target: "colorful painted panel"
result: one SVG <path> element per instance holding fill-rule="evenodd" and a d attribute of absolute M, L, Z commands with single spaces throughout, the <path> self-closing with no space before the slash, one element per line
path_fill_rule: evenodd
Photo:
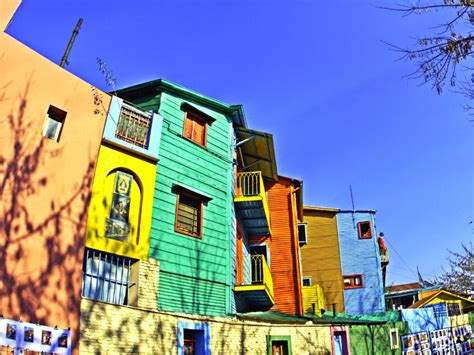
<path fill-rule="evenodd" d="M 320 209 L 313 207 L 304 207 L 304 221 L 307 226 L 307 244 L 301 247 L 302 265 L 302 273 L 304 277 L 311 277 L 314 284 L 320 285 L 324 294 L 326 310 L 332 310 L 332 304 L 336 304 L 336 312 L 344 312 L 344 299 L 340 256 L 336 215 L 336 210 L 330 210 Z"/>
<path fill-rule="evenodd" d="M 341 258 L 341 267 L 343 275 L 361 275 L 363 282 L 362 287 L 352 288 L 346 288 L 344 291 L 345 313 L 360 315 L 363 314 L 373 314 L 385 311 L 385 304 L 382 277 L 380 255 L 376 238 L 360 238 L 359 233 L 359 227 L 362 222 L 371 226 L 372 230 L 369 235 L 376 235 L 375 226 L 375 211 L 339 211 L 337 214 L 337 222 L 340 252 Z"/>
<path fill-rule="evenodd" d="M 105 235 L 106 237 L 126 242 L 129 240 L 130 228 L 129 220 L 130 202 L 130 194 L 133 177 L 129 174 L 118 171 L 115 177 L 115 181 L 110 212 L 110 218 L 107 218 L 106 224 Z"/>

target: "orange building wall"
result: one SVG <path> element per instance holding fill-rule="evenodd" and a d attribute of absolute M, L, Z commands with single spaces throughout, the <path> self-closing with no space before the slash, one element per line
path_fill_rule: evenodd
<path fill-rule="evenodd" d="M 284 177 L 279 177 L 279 181 L 271 185 L 268 189 L 268 201 L 270 213 L 270 219 L 272 234 L 266 241 L 270 251 L 270 268 L 272 276 L 274 289 L 275 303 L 273 310 L 291 314 L 302 315 L 303 313 L 301 280 L 300 275 L 299 251 L 297 229 L 297 213 L 296 196 L 292 192 L 295 188 L 293 185 L 292 180 Z"/>
<path fill-rule="evenodd" d="M 91 85 L 67 72 L 3 32 L 3 28 L 7 21 L 9 11 L 11 16 L 19 1 L 2 0 L 0 7 L 0 148 L 0 251 L 0 310 L 5 317 L 64 328 L 71 327 L 73 346 L 77 354 L 83 254 L 88 202 L 106 114 L 111 98 L 103 92 L 95 91 L 102 98 L 95 104 Z M 67 112 L 60 140 L 56 142 L 42 137 L 42 130 L 49 104 Z"/>
<path fill-rule="evenodd" d="M 336 312 L 344 312 L 344 301 L 342 277 L 336 217 L 336 212 L 316 210 L 309 208 L 304 208 L 304 221 L 307 225 L 307 244 L 301 248 L 302 262 L 302 271 L 303 277 L 312 277 L 313 284 L 318 284 L 322 287 L 326 303 L 325 309 L 332 310 L 332 304 L 336 303 Z"/>

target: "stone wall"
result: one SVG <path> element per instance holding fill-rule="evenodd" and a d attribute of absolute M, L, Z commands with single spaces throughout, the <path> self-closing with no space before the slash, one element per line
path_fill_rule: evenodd
<path fill-rule="evenodd" d="M 174 314 L 104 303 L 91 300 L 83 299 L 81 306 L 81 329 L 80 352 L 84 354 L 113 354 L 122 353 L 165 354 L 178 354 L 177 332 L 178 328 L 178 322 L 197 323 L 205 323 L 209 325 L 210 331 L 210 349 L 212 354 L 267 354 L 267 335 L 282 335 L 291 337 L 292 353 L 300 355 L 309 354 L 330 354 L 331 344 L 330 327 L 325 325 L 307 324 L 273 324 L 269 322 L 251 321 L 232 318 L 197 316 L 182 314 Z"/>

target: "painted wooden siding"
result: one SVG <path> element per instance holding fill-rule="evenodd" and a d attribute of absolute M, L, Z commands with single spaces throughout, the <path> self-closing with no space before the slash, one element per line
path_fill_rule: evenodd
<path fill-rule="evenodd" d="M 268 189 L 268 197 L 272 235 L 267 241 L 270 251 L 270 268 L 273 280 L 275 301 L 274 310 L 294 314 L 302 314 L 303 309 L 299 268 L 299 249 L 297 245 L 297 236 L 296 203 L 294 195 L 292 192 L 292 185 L 290 180 L 285 178 L 280 177 L 279 181 L 271 185 Z"/>
<path fill-rule="evenodd" d="M 363 288 L 347 289 L 344 290 L 345 309 L 346 313 L 355 314 L 370 314 L 385 311 L 385 306 L 380 261 L 380 257 L 377 242 L 374 214 L 373 212 L 354 212 L 339 212 L 337 216 L 342 272 L 343 275 L 361 274 L 363 277 Z M 369 239 L 359 239 L 358 235 L 357 224 L 362 221 L 371 221 L 372 225 L 372 233 L 373 237 Z"/>
<path fill-rule="evenodd" d="M 381 325 L 352 325 L 349 331 L 350 337 L 350 346 L 352 355 L 364 355 L 368 354 L 389 355 L 402 354 L 402 348 L 401 343 L 397 349 L 391 350 L 390 343 L 390 329 L 398 329 L 399 337 L 404 334 L 408 334 L 408 328 L 405 322 L 398 321 L 397 322 Z"/>
<path fill-rule="evenodd" d="M 336 304 L 336 312 L 344 312 L 344 301 L 341 266 L 336 216 L 335 212 L 321 211 L 313 211 L 308 209 L 304 209 L 304 222 L 307 223 L 307 238 L 308 244 L 301 247 L 303 276 L 312 277 L 313 284 L 319 284 L 323 290 L 325 298 L 326 306 L 326 310 L 332 310 L 332 304 Z"/>
<path fill-rule="evenodd" d="M 150 242 L 150 257 L 160 260 L 160 282 L 158 306 L 160 310 L 213 315 L 222 315 L 231 312 L 231 282 L 231 224 L 232 186 L 231 123 L 226 116 L 193 103 L 192 104 L 217 120 L 208 126 L 207 147 L 202 147 L 182 137 L 184 116 L 181 106 L 185 101 L 166 92 L 155 98 L 142 98 L 141 102 L 134 101 L 143 109 L 157 109 L 159 100 L 159 114 L 164 118 L 159 165 L 161 169 L 157 174 L 156 179 L 152 226 Z M 201 240 L 174 232 L 176 195 L 172 190 L 173 184 L 181 184 L 197 190 L 212 198 L 203 208 L 203 236 Z"/>

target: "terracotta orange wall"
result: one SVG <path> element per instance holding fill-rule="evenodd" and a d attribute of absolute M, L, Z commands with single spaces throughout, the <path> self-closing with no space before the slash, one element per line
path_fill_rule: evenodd
<path fill-rule="evenodd" d="M 103 92 L 97 92 L 101 97 L 101 103 L 95 104 L 91 85 L 64 70 L 6 34 L 0 29 L 0 250 L 0 312 L 6 317 L 64 328 L 71 327 L 75 349 L 77 353 L 83 253 L 88 202 L 106 114 L 111 98 Z M 42 128 L 50 104 L 67 112 L 60 140 L 56 142 L 42 137 Z M 2 0 L 1 21 L 5 21 L 3 10 L 6 3 Z M 14 2 L 8 0 L 9 8 L 13 9 Z"/>
<path fill-rule="evenodd" d="M 270 219 L 272 234 L 266 241 L 270 251 L 270 257 L 271 263 L 270 267 L 274 286 L 275 304 L 273 309 L 282 312 L 300 315 L 303 314 L 300 271 L 298 239 L 297 234 L 297 210 L 295 194 L 291 192 L 295 189 L 291 180 L 280 176 L 279 181 L 268 187 L 268 201 L 270 213 Z"/>
<path fill-rule="evenodd" d="M 20 5 L 22 1 L 20 0 L 2 0 L 0 3 L 0 32 L 3 32 L 12 18 L 15 12 Z"/>

